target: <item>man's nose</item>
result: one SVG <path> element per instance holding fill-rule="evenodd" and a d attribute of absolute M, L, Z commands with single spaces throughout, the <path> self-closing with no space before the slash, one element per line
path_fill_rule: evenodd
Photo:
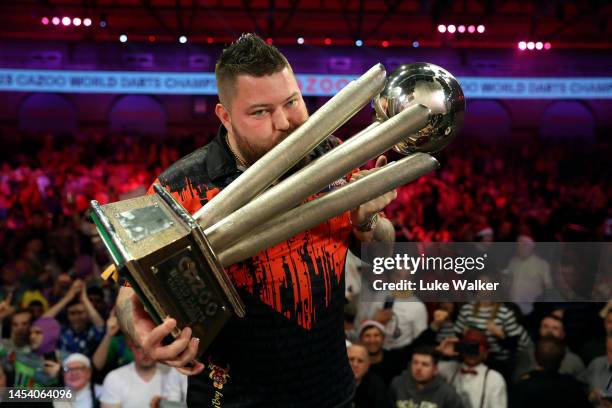
<path fill-rule="evenodd" d="M 272 117 L 275 130 L 282 131 L 288 131 L 290 127 L 290 123 L 286 113 L 282 108 L 280 109 L 276 109 L 273 113 Z"/>

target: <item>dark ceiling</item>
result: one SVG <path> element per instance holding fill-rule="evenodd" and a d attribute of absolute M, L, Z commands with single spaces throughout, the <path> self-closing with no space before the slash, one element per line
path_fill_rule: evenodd
<path fill-rule="evenodd" d="M 190 43 L 229 42 L 241 33 L 254 31 L 278 44 L 295 44 L 297 37 L 304 37 L 306 44 L 324 44 L 324 39 L 329 38 L 333 44 L 349 45 L 359 38 L 372 45 L 380 45 L 387 40 L 390 46 L 403 46 L 417 40 L 425 47 L 447 46 L 461 48 L 514 48 L 519 40 L 550 41 L 557 48 L 610 50 L 612 45 L 612 1 L 481 1 L 471 0 L 459 1 L 437 0 L 423 1 L 401 0 L 347 0 L 333 1 L 311 0 L 121 0 L 0 0 L 0 39 L 64 40 L 77 41 L 117 41 L 120 34 L 126 33 L 131 41 L 150 41 L 167 42 L 176 41 L 180 34 L 188 36 Z M 66 27 L 40 24 L 43 16 L 91 17 L 93 21 L 92 27 Z M 437 31 L 438 24 L 485 24 L 485 34 L 442 34 Z M 102 20 L 107 23 L 106 27 L 99 27 Z"/>

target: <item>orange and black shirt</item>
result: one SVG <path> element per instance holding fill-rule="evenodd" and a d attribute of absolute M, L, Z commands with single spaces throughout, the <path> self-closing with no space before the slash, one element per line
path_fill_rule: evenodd
<path fill-rule="evenodd" d="M 246 306 L 246 317 L 232 317 L 201 359 L 206 366 L 204 373 L 189 379 L 188 406 L 239 407 L 265 406 L 300 407 L 327 407 L 342 406 L 350 400 L 354 391 L 353 375 L 347 359 L 343 325 L 344 287 L 344 267 L 349 241 L 352 236 L 347 212 L 316 227 L 272 247 L 247 260 L 225 268 Z M 189 213 L 194 213 L 241 174 L 225 141 L 226 131 L 222 126 L 218 135 L 208 144 L 178 161 L 162 173 L 156 181 L 168 189 Z M 339 144 L 338 138 L 331 136 L 309 154 L 313 160 Z M 346 179 L 341 179 L 314 197 L 345 183 Z"/>

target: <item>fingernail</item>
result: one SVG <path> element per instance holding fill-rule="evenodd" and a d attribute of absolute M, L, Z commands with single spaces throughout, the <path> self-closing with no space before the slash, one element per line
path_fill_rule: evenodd
<path fill-rule="evenodd" d="M 199 344 L 200 340 L 198 337 L 194 337 L 194 340 L 196 344 Z"/>

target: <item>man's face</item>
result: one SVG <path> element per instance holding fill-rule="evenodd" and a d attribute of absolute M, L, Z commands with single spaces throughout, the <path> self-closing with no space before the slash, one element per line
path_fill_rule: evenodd
<path fill-rule="evenodd" d="M 434 361 L 432 356 L 424 354 L 413 354 L 411 365 L 411 369 L 413 378 L 415 382 L 422 384 L 429 383 L 437 374 L 438 370 L 437 365 Z"/>
<path fill-rule="evenodd" d="M 360 345 L 353 345 L 348 347 L 347 351 L 350 364 L 354 374 L 356 380 L 360 381 L 368 371 L 370 366 L 370 362 L 369 358 L 368 353 L 365 347 Z"/>
<path fill-rule="evenodd" d="M 37 326 L 32 326 L 29 334 L 30 346 L 33 350 L 38 350 L 43 340 L 44 335 L 43 334 L 42 330 Z"/>
<path fill-rule="evenodd" d="M 89 368 L 82 362 L 76 361 L 72 361 L 66 365 L 64 378 L 66 385 L 76 391 L 79 391 L 85 388 L 89 383 L 91 376 L 91 368 Z"/>
<path fill-rule="evenodd" d="M 148 354 L 144 352 L 143 348 L 130 343 L 129 346 L 132 351 L 134 358 L 135 365 L 141 369 L 145 369 L 152 368 L 156 363 Z"/>
<path fill-rule="evenodd" d="M 478 347 L 478 354 L 467 354 L 463 356 L 463 363 L 470 367 L 474 367 L 485 361 L 487 357 L 488 353 L 487 348 L 481 344 L 476 344 Z"/>
<path fill-rule="evenodd" d="M 72 278 L 67 274 L 59 274 L 55 282 L 55 291 L 57 295 L 62 295 L 66 293 L 70 287 L 72 283 Z"/>
<path fill-rule="evenodd" d="M 565 339 L 565 335 L 563 325 L 560 321 L 549 317 L 545 317 L 542 321 L 540 327 L 539 333 L 541 337 L 546 337 L 551 336 L 561 340 Z"/>
<path fill-rule="evenodd" d="M 87 325 L 88 320 L 88 316 L 84 305 L 80 303 L 79 304 L 75 304 L 67 308 L 67 317 L 71 328 L 76 331 L 79 332 L 85 329 Z"/>
<path fill-rule="evenodd" d="M 217 105 L 216 112 L 231 137 L 236 143 L 240 152 L 249 165 L 256 161 L 285 138 L 294 130 L 306 121 L 308 113 L 296 80 L 294 74 L 288 67 L 279 72 L 261 77 L 256 77 L 248 75 L 239 75 L 236 79 L 231 95 L 229 106 Z"/>
<path fill-rule="evenodd" d="M 381 351 L 384 341 L 384 336 L 378 328 L 374 327 L 370 327 L 362 332 L 360 339 L 366 348 L 370 355 L 375 355 Z"/>
<path fill-rule="evenodd" d="M 21 346 L 27 343 L 30 332 L 30 330 L 32 315 L 28 312 L 23 313 L 18 313 L 13 316 L 11 323 L 11 335 L 13 340 L 17 346 Z"/>

